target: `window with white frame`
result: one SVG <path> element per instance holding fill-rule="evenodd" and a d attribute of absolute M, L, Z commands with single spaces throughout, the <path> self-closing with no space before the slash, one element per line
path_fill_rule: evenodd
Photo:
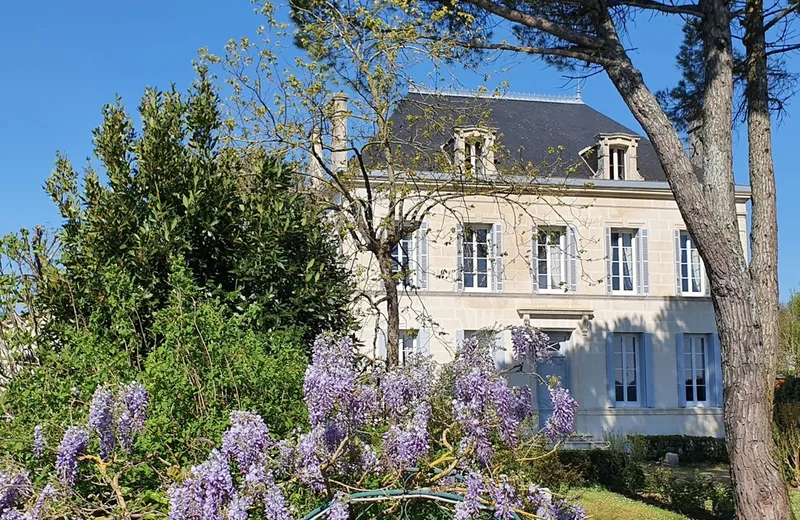
<path fill-rule="evenodd" d="M 627 152 L 626 148 L 618 147 L 610 147 L 609 170 L 610 179 L 619 180 L 625 180 L 627 177 Z"/>
<path fill-rule="evenodd" d="M 406 234 L 400 242 L 393 247 L 392 252 L 392 272 L 399 286 L 408 287 L 413 284 L 413 273 L 411 269 L 411 256 L 413 253 L 413 237 Z"/>
<path fill-rule="evenodd" d="M 418 345 L 419 331 L 415 330 L 400 330 L 400 364 L 405 363 L 410 357 L 418 352 L 417 343 Z"/>
<path fill-rule="evenodd" d="M 636 244 L 636 231 L 628 230 L 620 230 L 612 229 L 610 236 L 611 256 L 610 263 L 611 271 L 610 275 L 611 279 L 611 287 L 612 293 L 627 294 L 632 294 L 636 293 L 637 281 L 637 274 L 636 263 L 638 254 Z"/>
<path fill-rule="evenodd" d="M 465 141 L 465 151 L 464 155 L 465 161 L 465 170 L 470 171 L 477 175 L 482 175 L 485 171 L 485 139 L 481 137 L 482 138 L 470 138 Z"/>
<path fill-rule="evenodd" d="M 705 295 L 705 289 L 704 270 L 699 252 L 693 239 L 687 231 L 681 231 L 679 240 L 680 252 L 680 274 L 681 294 L 686 295 Z"/>
<path fill-rule="evenodd" d="M 708 400 L 708 370 L 707 337 L 704 335 L 687 335 L 685 336 L 684 353 L 684 376 L 685 398 L 688 405 L 702 406 L 706 404 Z"/>
<path fill-rule="evenodd" d="M 641 385 L 641 364 L 640 360 L 641 350 L 639 335 L 635 334 L 615 334 L 614 342 L 615 398 L 617 406 L 636 406 L 640 405 Z"/>
<path fill-rule="evenodd" d="M 538 230 L 536 246 L 536 274 L 539 292 L 562 292 L 566 283 L 567 265 L 567 240 L 565 228 L 549 228 Z"/>
<path fill-rule="evenodd" d="M 468 225 L 463 229 L 463 264 L 462 269 L 464 290 L 480 291 L 484 290 L 488 291 L 491 287 L 490 281 L 492 277 L 492 263 L 490 259 L 491 245 L 491 233 L 492 227 L 487 225 Z"/>

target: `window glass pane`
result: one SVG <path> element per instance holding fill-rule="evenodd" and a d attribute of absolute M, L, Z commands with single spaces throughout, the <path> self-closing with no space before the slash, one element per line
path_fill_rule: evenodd
<path fill-rule="evenodd" d="M 707 400 L 706 387 L 705 385 L 699 385 L 698 383 L 697 390 L 697 400 L 698 402 L 702 402 Z"/>
<path fill-rule="evenodd" d="M 635 381 L 629 385 L 627 389 L 628 390 L 627 395 L 628 400 L 629 402 L 633 402 L 637 401 L 638 397 L 637 396 L 637 390 L 636 386 Z"/>
<path fill-rule="evenodd" d="M 616 401 L 621 402 L 625 402 L 624 388 L 622 384 L 618 381 L 616 381 L 615 390 L 616 397 L 615 395 L 615 397 Z"/>
<path fill-rule="evenodd" d="M 470 273 L 465 272 L 464 275 L 464 283 L 465 287 L 469 287 L 470 288 L 474 287 L 474 275 Z"/>
<path fill-rule="evenodd" d="M 481 258 L 479 257 L 477 261 L 477 272 L 480 273 L 487 273 L 487 259 L 485 258 Z"/>
<path fill-rule="evenodd" d="M 551 273 L 551 281 L 550 288 L 558 288 L 562 280 L 561 265 L 562 256 L 563 252 L 557 244 L 550 247 L 550 264 L 552 268 Z"/>
<path fill-rule="evenodd" d="M 488 286 L 488 277 L 484 274 L 477 274 L 477 287 L 482 288 L 487 288 Z"/>
<path fill-rule="evenodd" d="M 694 398 L 693 385 L 691 380 L 687 380 L 685 387 L 685 399 L 687 402 L 691 402 L 695 400 Z"/>
<path fill-rule="evenodd" d="M 691 252 L 692 281 L 692 292 L 701 292 L 701 267 L 700 262 L 699 253 L 696 249 L 692 249 Z"/>
<path fill-rule="evenodd" d="M 632 260 L 633 253 L 631 247 L 623 247 L 623 268 L 624 290 L 629 291 L 633 291 L 633 258 Z"/>

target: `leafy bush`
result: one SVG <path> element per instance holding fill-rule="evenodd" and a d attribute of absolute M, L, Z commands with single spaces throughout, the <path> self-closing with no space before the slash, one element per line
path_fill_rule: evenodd
<path fill-rule="evenodd" d="M 617 492 L 631 494 L 639 491 L 645 479 L 643 469 L 629 455 L 619 451 L 593 449 L 595 450 L 558 450 L 558 461 L 563 468 L 560 474 L 570 480 L 559 483 L 567 486 L 585 486 L 598 485 Z"/>
<path fill-rule="evenodd" d="M 657 495 L 670 507 L 693 518 L 702 517 L 712 517 L 719 520 L 732 520 L 735 516 L 735 510 L 731 488 L 725 485 L 714 485 L 711 477 L 702 474 L 696 470 L 687 478 L 674 475 L 672 471 L 665 467 L 658 466 L 649 469 L 646 473 L 646 490 Z M 708 500 L 711 502 L 711 512 L 706 508 Z"/>
<path fill-rule="evenodd" d="M 176 265 L 168 280 L 171 288 L 168 306 L 154 314 L 152 333 L 161 339 L 146 355 L 137 355 L 135 351 L 139 346 L 132 326 L 124 320 L 114 322 L 110 330 L 78 330 L 66 335 L 63 347 L 58 350 L 43 350 L 40 356 L 40 366 L 15 380 L 0 397 L 0 413 L 14 420 L 0 422 L 0 437 L 4 439 L 4 452 L 29 460 L 30 431 L 40 423 L 50 435 L 75 417 L 100 384 L 137 380 L 146 386 L 152 397 L 147 439 L 141 443 L 144 450 L 156 453 L 170 465 L 191 464 L 204 458 L 211 447 L 207 439 L 217 439 L 228 423 L 228 410 L 236 408 L 256 411 L 272 424 L 274 432 L 282 434 L 302 425 L 306 419 L 302 403 L 302 380 L 307 361 L 301 331 L 286 330 L 269 333 L 254 330 L 251 313 L 237 314 L 217 299 L 202 299 L 203 290 L 192 285 L 185 272 Z M 126 302 L 118 301 L 115 308 L 125 308 Z M 154 459 L 156 467 L 164 465 Z"/>
<path fill-rule="evenodd" d="M 631 446 L 631 452 L 638 460 L 653 461 L 663 460 L 666 453 L 671 452 L 678 454 L 682 463 L 728 463 L 729 459 L 724 438 L 675 435 L 663 435 L 653 436 L 629 435 L 628 440 Z"/>

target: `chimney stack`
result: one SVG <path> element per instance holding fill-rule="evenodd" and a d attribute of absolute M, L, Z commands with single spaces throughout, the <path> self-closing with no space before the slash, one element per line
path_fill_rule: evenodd
<path fill-rule="evenodd" d="M 347 106 L 348 96 L 343 92 L 339 92 L 333 96 L 333 114 L 331 120 L 331 135 L 332 133 L 331 146 L 332 150 L 331 157 L 331 167 L 334 173 L 347 168 Z"/>
<path fill-rule="evenodd" d="M 319 128 L 315 126 L 311 129 L 310 138 L 312 151 L 309 155 L 308 166 L 308 173 L 311 185 L 317 185 L 323 177 L 323 170 L 321 162 L 323 155 L 323 150 L 321 138 L 321 134 Z"/>

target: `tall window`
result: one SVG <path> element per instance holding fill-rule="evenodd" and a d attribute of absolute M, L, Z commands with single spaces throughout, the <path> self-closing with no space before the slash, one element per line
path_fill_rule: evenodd
<path fill-rule="evenodd" d="M 417 353 L 417 343 L 419 331 L 403 330 L 400 333 L 400 363 L 404 363 L 413 355 Z"/>
<path fill-rule="evenodd" d="M 465 169 L 479 175 L 484 173 L 484 142 L 480 139 L 474 139 L 465 141 Z"/>
<path fill-rule="evenodd" d="M 611 286 L 612 292 L 621 293 L 635 293 L 636 279 L 636 232 L 632 231 L 612 230 L 611 235 Z"/>
<path fill-rule="evenodd" d="M 616 180 L 624 180 L 627 178 L 626 155 L 626 148 L 610 148 L 610 178 Z"/>
<path fill-rule="evenodd" d="M 407 287 L 412 285 L 413 278 L 410 263 L 410 256 L 412 253 L 412 241 L 413 239 L 411 235 L 406 235 L 399 243 L 393 247 L 392 254 L 392 260 L 393 264 L 392 271 L 398 284 Z"/>
<path fill-rule="evenodd" d="M 703 275 L 703 268 L 700 256 L 694 241 L 688 232 L 682 231 L 680 234 L 680 262 L 681 294 L 698 295 L 705 294 L 705 281 Z"/>
<path fill-rule="evenodd" d="M 617 406 L 624 405 L 634 406 L 640 403 L 640 360 L 641 350 L 639 338 L 636 334 L 619 334 L 614 336 L 615 348 L 614 352 L 615 384 L 615 391 Z"/>
<path fill-rule="evenodd" d="M 473 226 L 464 227 L 463 236 L 463 280 L 465 289 L 476 290 L 489 290 L 491 277 L 490 244 L 491 226 Z"/>
<path fill-rule="evenodd" d="M 553 292 L 563 291 L 566 280 L 567 265 L 566 244 L 566 233 L 564 228 L 551 228 L 538 231 L 536 252 L 537 256 L 536 260 L 538 288 L 540 292 L 554 291 Z"/>
<path fill-rule="evenodd" d="M 684 354 L 685 386 L 685 390 L 686 402 L 690 404 L 701 405 L 707 402 L 708 398 L 707 384 L 708 378 L 707 340 L 705 335 L 686 335 L 685 339 Z"/>

